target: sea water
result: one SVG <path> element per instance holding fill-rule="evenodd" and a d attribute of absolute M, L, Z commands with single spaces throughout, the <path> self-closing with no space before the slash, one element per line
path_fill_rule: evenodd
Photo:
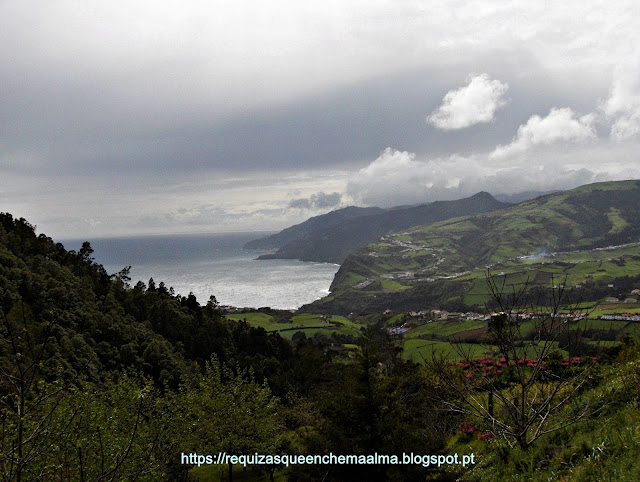
<path fill-rule="evenodd" d="M 206 304 L 210 295 L 214 295 L 220 304 L 241 307 L 259 307 L 268 306 L 281 309 L 294 309 L 327 295 L 329 286 L 340 265 L 328 263 L 303 262 L 296 260 L 255 260 L 263 251 L 243 250 L 244 244 L 251 240 L 266 236 L 270 233 L 225 233 L 221 234 L 202 234 L 168 235 L 89 239 L 95 261 L 103 265 L 109 274 L 117 273 L 125 267 L 131 266 L 130 274 L 132 286 L 140 280 L 147 284 L 151 277 L 157 286 L 162 280 L 168 288 L 173 287 L 175 292 L 185 296 L 192 292 L 201 304 Z M 61 241 L 67 249 L 78 250 L 84 240 Z"/>

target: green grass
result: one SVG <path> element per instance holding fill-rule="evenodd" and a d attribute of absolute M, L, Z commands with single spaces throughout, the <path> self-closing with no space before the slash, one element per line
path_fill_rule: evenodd
<path fill-rule="evenodd" d="M 614 303 L 616 304 L 599 304 L 592 310 L 589 313 L 590 316 L 601 316 L 607 314 L 625 313 L 636 314 L 640 314 L 640 307 L 636 304 Z"/>
<path fill-rule="evenodd" d="M 458 345 L 447 342 L 415 339 L 406 339 L 403 344 L 403 348 L 402 357 L 407 360 L 411 360 L 417 363 L 421 363 L 425 360 L 430 360 L 433 353 L 437 356 L 444 356 L 447 360 L 456 361 L 464 358 L 468 352 L 469 358 L 480 358 L 486 356 L 491 356 L 496 347 L 488 345 L 470 344 L 460 344 Z M 463 354 L 458 350 L 463 350 Z"/>
<path fill-rule="evenodd" d="M 599 408 L 580 421 L 540 438 L 527 450 L 511 447 L 498 438 L 489 442 L 480 441 L 475 436 L 466 438 L 456 435 L 451 437 L 448 447 L 450 453 L 474 453 L 478 463 L 465 469 L 450 466 L 445 469 L 450 475 L 449 480 L 475 481 L 494 480 L 525 481 L 546 481 L 553 480 L 576 481 L 606 480 L 623 481 L 640 480 L 640 466 L 637 462 L 637 455 L 640 451 L 640 365 L 638 344 L 630 347 L 624 359 L 618 359 L 611 365 L 596 365 L 590 375 L 593 381 L 570 400 L 565 408 L 565 419 L 573 411 L 583 411 L 586 407 Z M 478 434 L 492 427 L 479 422 L 476 427 Z"/>
<path fill-rule="evenodd" d="M 256 323 L 260 323 L 264 324 L 272 322 L 275 318 L 273 316 L 265 313 L 259 312 L 249 312 L 245 313 L 228 314 L 224 316 L 228 319 L 235 321 L 240 321 L 244 319 L 251 324 Z"/>
<path fill-rule="evenodd" d="M 588 329 L 609 330 L 617 331 L 626 328 L 629 322 L 625 321 L 609 320 L 600 320 L 588 319 L 586 320 L 582 320 L 576 323 L 571 324 L 570 327 L 571 330 L 578 330 L 576 329 L 584 330 Z"/>
<path fill-rule="evenodd" d="M 606 348 L 616 346 L 620 344 L 620 342 L 619 341 L 607 340 L 600 340 L 598 341 L 588 341 L 587 343 L 594 346 L 601 348 Z"/>
<path fill-rule="evenodd" d="M 279 332 L 280 336 L 288 340 L 291 340 L 294 334 L 298 332 L 303 332 L 307 338 L 312 338 L 316 333 L 324 335 L 330 338 L 333 333 L 338 333 L 351 334 L 355 336 L 359 335 L 361 332 L 354 333 L 346 330 L 342 330 L 338 328 L 329 328 L 311 327 L 313 328 L 308 328 L 292 329 L 284 331 Z"/>
<path fill-rule="evenodd" d="M 385 325 L 392 325 L 397 324 L 401 322 L 405 315 L 405 313 L 403 312 L 397 314 L 393 316 L 385 322 Z"/>
<path fill-rule="evenodd" d="M 402 291 L 411 288 L 408 286 L 402 285 L 402 284 L 396 281 L 392 280 L 382 279 L 381 282 L 382 283 L 383 291 L 388 292 L 393 292 Z"/>
<path fill-rule="evenodd" d="M 612 223 L 612 227 L 608 234 L 615 234 L 622 231 L 628 224 L 626 220 L 620 216 L 620 211 L 612 207 L 607 214 L 608 219 Z"/>
<path fill-rule="evenodd" d="M 411 329 L 404 333 L 405 339 L 417 338 L 426 335 L 433 335 L 448 336 L 465 331 L 480 328 L 486 326 L 486 323 L 481 320 L 455 321 L 438 321 L 436 320 Z"/>
<path fill-rule="evenodd" d="M 320 333 L 330 337 L 332 333 L 338 333 L 353 336 L 357 338 L 361 335 L 360 325 L 351 321 L 347 318 L 342 316 L 334 315 L 329 316 L 326 321 L 321 315 L 305 313 L 297 314 L 293 315 L 290 322 L 279 322 L 274 316 L 260 312 L 251 312 L 227 315 L 227 319 L 238 321 L 246 319 L 249 325 L 262 328 L 269 332 L 277 332 L 285 338 L 290 340 L 295 333 L 302 330 L 308 337 L 312 337 L 316 333 Z"/>
<path fill-rule="evenodd" d="M 344 286 L 352 286 L 357 284 L 367 279 L 366 277 L 358 274 L 353 273 L 349 273 L 343 282 Z"/>

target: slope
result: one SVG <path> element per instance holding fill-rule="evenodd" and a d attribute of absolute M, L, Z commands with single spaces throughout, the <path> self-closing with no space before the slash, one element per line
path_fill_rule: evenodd
<path fill-rule="evenodd" d="M 640 181 L 621 181 L 587 185 L 573 190 L 544 196 L 500 211 L 456 218 L 388 235 L 350 254 L 345 260 L 332 283 L 330 296 L 315 304 L 326 309 L 332 306 L 340 306 L 338 312 L 345 311 L 350 303 L 359 309 L 384 308 L 380 303 L 395 304 L 402 300 L 406 306 L 427 302 L 435 303 L 456 292 L 458 305 L 464 305 L 464 295 L 476 285 L 475 279 L 483 276 L 487 268 L 533 276 L 537 270 L 549 270 L 551 261 L 558 260 L 558 253 L 563 253 L 563 262 L 582 269 L 576 279 L 588 281 L 593 271 L 605 268 L 580 264 L 597 258 L 596 254 L 608 248 L 607 258 L 616 257 L 613 246 L 634 245 L 620 248 L 625 256 L 640 255 L 640 248 L 634 244 L 640 242 Z M 623 272 L 636 270 L 629 265 Z"/>
<path fill-rule="evenodd" d="M 297 233 L 295 237 L 279 248 L 275 254 L 261 255 L 258 259 L 297 259 L 308 261 L 342 263 L 350 252 L 369 243 L 390 232 L 406 229 L 412 226 L 428 224 L 460 216 L 491 211 L 509 206 L 496 200 L 488 193 L 482 192 L 468 198 L 452 201 L 439 201 L 421 205 L 386 209 L 372 208 L 368 215 L 345 217 L 341 210 L 319 217 L 314 218 L 275 235 L 283 239 L 282 235 L 287 231 L 287 236 L 292 233 Z M 244 247 L 267 246 L 267 240 L 259 240 Z M 345 219 L 340 222 L 333 222 L 339 219 L 338 214 Z M 358 211 L 354 213 L 363 213 L 366 211 Z"/>

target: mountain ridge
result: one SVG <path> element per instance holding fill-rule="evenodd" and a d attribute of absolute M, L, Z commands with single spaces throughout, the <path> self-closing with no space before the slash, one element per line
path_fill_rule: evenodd
<path fill-rule="evenodd" d="M 351 207 L 314 217 L 298 225 L 293 226 L 274 235 L 247 243 L 245 249 L 277 249 L 275 253 L 258 256 L 258 259 L 299 259 L 304 261 L 328 262 L 341 264 L 351 251 L 367 244 L 392 231 L 406 229 L 413 226 L 424 225 L 463 215 L 491 211 L 504 208 L 511 204 L 499 202 L 489 192 L 480 192 L 472 196 L 454 201 L 436 201 L 431 203 L 385 209 L 379 208 L 361 208 Z"/>

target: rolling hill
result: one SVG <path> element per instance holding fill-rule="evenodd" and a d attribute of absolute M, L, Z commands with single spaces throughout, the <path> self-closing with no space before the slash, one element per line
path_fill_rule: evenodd
<path fill-rule="evenodd" d="M 578 285 L 640 273 L 640 180 L 590 184 L 573 190 L 548 195 L 497 211 L 455 218 L 386 235 L 375 242 L 354 251 L 344 260 L 331 286 L 331 295 L 304 308 L 311 310 L 328 310 L 337 313 L 356 310 L 419 309 L 435 304 L 445 304 L 461 308 L 482 305 L 487 299 L 481 295 L 487 269 L 507 276 L 518 285 L 538 279 L 540 285 L 549 283 L 551 276 L 536 276 L 537 272 L 545 272 Z"/>

